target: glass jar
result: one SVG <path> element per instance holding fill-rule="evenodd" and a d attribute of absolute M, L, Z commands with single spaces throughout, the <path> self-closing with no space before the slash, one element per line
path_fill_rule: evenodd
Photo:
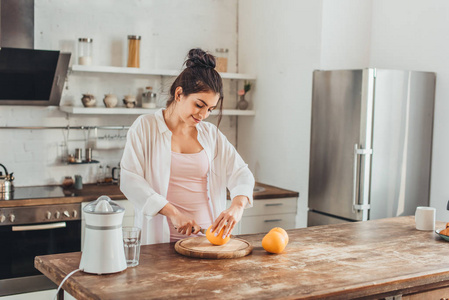
<path fill-rule="evenodd" d="M 80 148 L 76 148 L 75 151 L 75 162 L 77 163 L 81 163 L 82 161 L 82 149 Z"/>
<path fill-rule="evenodd" d="M 140 44 L 141 36 L 133 35 L 128 35 L 128 58 L 127 67 L 131 67 L 138 68 L 140 67 Z"/>
<path fill-rule="evenodd" d="M 146 87 L 146 91 L 142 94 L 142 108 L 156 108 L 157 106 L 157 94 L 152 91 L 152 87 L 151 86 L 147 86 L 149 87 Z"/>
<path fill-rule="evenodd" d="M 227 72 L 228 59 L 228 55 L 229 51 L 227 48 L 217 48 L 216 51 L 216 68 L 215 68 L 217 72 Z"/>
<path fill-rule="evenodd" d="M 78 64 L 81 65 L 92 65 L 92 55 L 93 51 L 92 46 L 93 39 L 89 38 L 79 38 L 78 41 Z"/>
<path fill-rule="evenodd" d="M 59 144 L 60 152 L 60 156 L 62 164 L 63 163 L 67 163 L 68 161 L 68 151 L 67 144 L 64 142 L 63 142 Z"/>
<path fill-rule="evenodd" d="M 87 162 L 91 162 L 92 160 L 92 148 L 86 148 L 85 151 L 85 161 Z"/>

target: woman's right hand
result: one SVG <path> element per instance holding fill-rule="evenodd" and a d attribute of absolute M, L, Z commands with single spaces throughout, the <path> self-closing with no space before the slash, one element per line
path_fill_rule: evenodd
<path fill-rule="evenodd" d="M 180 233 L 184 235 L 190 236 L 192 233 L 195 234 L 199 232 L 201 228 L 194 220 L 182 213 L 171 204 L 167 203 L 159 212 L 169 218 L 171 222 L 175 228 Z"/>

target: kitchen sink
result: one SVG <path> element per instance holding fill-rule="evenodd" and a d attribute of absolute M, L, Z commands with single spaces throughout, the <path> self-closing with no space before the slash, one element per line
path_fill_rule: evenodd
<path fill-rule="evenodd" d="M 254 193 L 260 192 L 264 192 L 266 189 L 263 187 L 259 186 L 255 186 L 253 190 Z"/>

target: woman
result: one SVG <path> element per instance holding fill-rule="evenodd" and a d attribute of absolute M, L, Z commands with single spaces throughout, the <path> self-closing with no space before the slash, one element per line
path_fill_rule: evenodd
<path fill-rule="evenodd" d="M 214 109 L 218 108 L 221 115 L 223 96 L 222 79 L 215 69 L 215 58 L 200 49 L 193 49 L 189 51 L 186 67 L 171 86 L 167 108 L 159 110 L 153 115 L 141 115 L 128 130 L 127 141 L 121 163 L 121 191 L 135 206 L 135 224 L 142 229 L 142 244 L 172 242 L 199 232 L 201 228 L 207 229 L 211 225 L 216 234 L 224 227 L 223 238 L 229 235 L 242 216 L 244 208 L 252 206 L 252 196 L 254 184 L 254 177 L 235 149 L 217 127 L 204 121 Z M 226 210 L 226 187 L 230 190 L 232 205 Z"/>

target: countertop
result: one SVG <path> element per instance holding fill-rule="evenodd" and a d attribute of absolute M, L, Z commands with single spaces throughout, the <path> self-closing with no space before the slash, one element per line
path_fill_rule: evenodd
<path fill-rule="evenodd" d="M 0 208 L 42 205 L 78 203 L 96 200 L 100 195 L 107 195 L 113 200 L 122 200 L 126 198 L 120 190 L 118 185 L 107 185 L 85 184 L 81 190 L 72 189 L 67 192 L 68 196 L 64 197 L 39 198 L 29 199 L 7 200 L 0 200 Z M 253 196 L 255 200 L 270 199 L 277 198 L 298 197 L 300 193 L 275 187 L 270 185 L 260 183 L 256 183 L 256 188 L 262 188 L 265 190 L 259 191 L 255 191 Z"/>
<path fill-rule="evenodd" d="M 154 298 L 237 299 L 246 298 L 269 299 L 278 298 L 317 299 L 383 298 L 388 296 L 412 294 L 416 292 L 449 286 L 449 243 L 439 237 L 432 231 L 416 231 L 413 217 L 399 217 L 362 222 L 318 226 L 300 229 L 287 230 L 290 241 L 283 253 L 275 255 L 267 253 L 261 246 L 262 234 L 244 235 L 238 236 L 254 244 L 253 254 L 237 259 L 212 260 L 184 257 L 175 252 L 173 243 L 146 245 L 141 247 L 140 265 L 115 274 L 101 276 L 77 272 L 64 283 L 63 288 L 78 299 L 147 299 Z M 81 252 L 35 257 L 35 267 L 57 284 L 70 272 L 78 268 Z M 437 228 L 443 228 L 445 223 L 437 221 Z"/>

